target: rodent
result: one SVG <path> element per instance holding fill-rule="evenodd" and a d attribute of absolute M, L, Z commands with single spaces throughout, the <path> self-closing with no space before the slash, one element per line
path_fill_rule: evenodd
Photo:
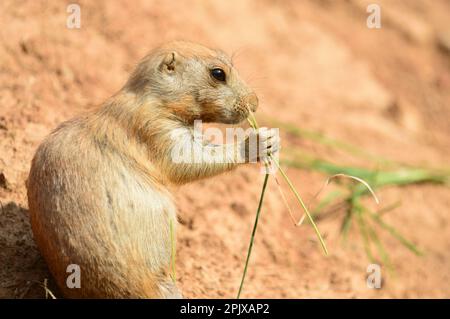
<path fill-rule="evenodd" d="M 252 159 L 246 149 L 249 138 L 231 144 L 207 145 L 226 154 L 229 162 L 174 163 L 170 157 L 171 150 L 182 141 L 192 141 L 192 127 L 194 120 L 223 123 L 239 123 L 248 116 L 248 107 L 254 112 L 258 105 L 257 96 L 240 78 L 226 54 L 195 43 L 176 41 L 158 47 L 145 56 L 131 74 L 127 82 L 119 91 L 100 106 L 62 124 L 47 137 L 38 148 L 32 162 L 27 184 L 30 219 L 35 241 L 64 297 L 87 298 L 178 298 L 183 296 L 170 278 L 169 271 L 171 253 L 170 222 L 176 229 L 176 209 L 170 191 L 171 186 L 182 184 L 228 171 L 245 162 L 264 159 L 263 150 Z M 273 131 L 266 129 L 255 133 L 265 151 L 278 151 L 279 142 Z M 81 288 L 69 288 L 66 284 L 69 264 L 78 264 L 81 276 Z M 174 140 L 170 135 L 176 128 L 180 135 Z M 195 152 L 204 152 L 204 145 L 196 145 Z"/>

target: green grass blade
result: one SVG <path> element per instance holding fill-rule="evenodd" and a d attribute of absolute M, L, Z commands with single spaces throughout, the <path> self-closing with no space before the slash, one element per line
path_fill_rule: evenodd
<path fill-rule="evenodd" d="M 348 237 L 349 230 L 350 230 L 353 217 L 353 212 L 351 208 L 349 208 L 346 213 L 343 221 L 341 225 L 341 232 L 343 236 L 344 241 L 346 241 Z"/>
<path fill-rule="evenodd" d="M 260 197 L 256 215 L 252 232 L 248 249 L 246 260 L 242 277 L 239 289 L 237 296 L 237 299 L 239 299 L 241 294 L 246 275 L 249 262 L 251 254 L 255 236 L 258 223 L 262 206 L 263 201 L 269 176 L 268 172 L 267 174 L 266 172 L 263 185 Z"/>
<path fill-rule="evenodd" d="M 415 254 L 419 256 L 423 255 L 423 253 L 411 242 L 406 239 L 393 227 L 384 222 L 379 216 L 373 213 L 369 213 L 373 220 L 386 230 L 394 237 L 401 242 L 401 243 Z"/>
<path fill-rule="evenodd" d="M 370 244 L 370 239 L 367 231 L 366 224 L 362 215 L 362 212 L 360 208 L 354 205 L 353 209 L 354 209 L 358 225 L 359 225 L 360 232 L 363 239 L 364 248 L 368 257 L 371 262 L 372 262 L 376 261 L 371 251 Z"/>
<path fill-rule="evenodd" d="M 380 255 L 382 261 L 386 266 L 388 269 L 393 270 L 393 267 L 388 254 L 384 246 L 378 236 L 376 232 L 373 228 L 368 222 L 367 225 L 367 229 L 368 233 L 372 240 L 375 244 Z"/>

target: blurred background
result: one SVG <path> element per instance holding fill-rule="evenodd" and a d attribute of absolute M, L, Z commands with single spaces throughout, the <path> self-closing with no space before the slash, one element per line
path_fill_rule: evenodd
<path fill-rule="evenodd" d="M 345 0 L 295 1 L 150 1 L 146 0 L 80 1 L 80 28 L 68 28 L 68 1 L 2 1 L 0 8 L 0 298 L 45 298 L 44 284 L 54 285 L 33 241 L 28 216 L 25 184 L 32 156 L 42 139 L 61 122 L 77 114 L 89 106 L 99 104 L 120 89 L 135 64 L 152 48 L 169 40 L 184 39 L 221 49 L 233 57 L 236 68 L 259 96 L 260 106 L 256 115 L 260 125 L 280 128 L 282 139 L 281 164 L 314 214 L 331 254 L 325 258 L 310 224 L 294 227 L 276 183 L 270 179 L 243 296 L 256 298 L 361 297 L 388 298 L 450 297 L 450 192 L 449 188 L 450 126 L 450 0 L 375 1 Z M 177 250 L 177 279 L 185 297 L 234 298 L 238 288 L 263 178 L 257 165 L 242 167 L 232 173 L 187 185 L 176 192 L 180 223 Z M 381 203 L 377 206 L 362 187 L 345 179 L 334 182 L 317 195 L 328 176 L 341 172 L 364 178 L 374 187 Z M 366 284 L 368 264 L 381 265 L 382 287 L 373 290 Z M 298 219 L 303 215 L 288 188 L 282 184 L 287 201 Z M 380 25 L 368 9 L 369 4 L 377 4 Z"/>

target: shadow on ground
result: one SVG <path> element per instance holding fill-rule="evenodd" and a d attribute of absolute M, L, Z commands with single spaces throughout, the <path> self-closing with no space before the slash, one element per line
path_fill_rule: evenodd
<path fill-rule="evenodd" d="M 0 251 L 0 298 L 45 298 L 45 290 L 43 286 L 45 279 L 49 280 L 49 288 L 54 292 L 54 283 L 47 268 L 43 259 L 34 243 L 28 214 L 28 210 L 18 205 L 14 202 L 10 202 L 6 204 L 0 204 L 0 247 L 3 247 Z"/>

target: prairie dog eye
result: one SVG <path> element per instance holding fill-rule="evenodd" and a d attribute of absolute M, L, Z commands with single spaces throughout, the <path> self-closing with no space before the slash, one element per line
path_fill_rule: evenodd
<path fill-rule="evenodd" d="M 210 73 L 213 78 L 219 81 L 224 82 L 226 81 L 226 75 L 224 70 L 220 68 L 215 68 L 211 70 Z"/>

